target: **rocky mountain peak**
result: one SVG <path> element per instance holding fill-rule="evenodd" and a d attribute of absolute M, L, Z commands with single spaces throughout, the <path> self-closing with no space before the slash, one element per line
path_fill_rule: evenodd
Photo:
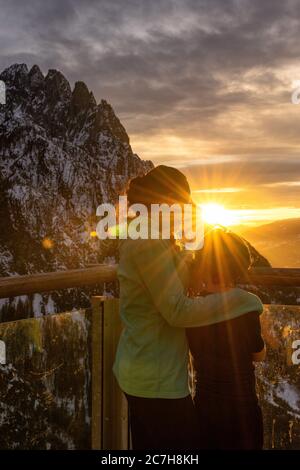
<path fill-rule="evenodd" d="M 75 84 L 74 89 L 72 93 L 72 103 L 73 109 L 75 113 L 80 111 L 85 110 L 90 107 L 95 107 L 96 105 L 96 101 L 92 92 L 89 91 L 88 88 L 85 83 L 81 81 L 77 81 Z"/>
<path fill-rule="evenodd" d="M 13 64 L 4 70 L 0 75 L 0 79 L 4 81 L 8 86 L 11 85 L 21 86 L 27 83 L 28 69 L 26 64 Z"/>
<path fill-rule="evenodd" d="M 21 274 L 79 267 L 102 260 L 102 243 L 89 235 L 96 227 L 96 208 L 103 201 L 115 201 L 129 179 L 153 168 L 152 163 L 143 161 L 131 150 L 127 133 L 110 104 L 103 100 L 97 105 L 93 94 L 82 81 L 77 82 L 72 92 L 69 82 L 61 72 L 52 69 L 44 76 L 37 64 L 28 71 L 27 65 L 17 63 L 0 74 L 7 86 L 7 104 L 0 107 L 0 201 L 0 275 Z M 52 241 L 47 246 L 43 244 L 44 239 Z"/>
<path fill-rule="evenodd" d="M 116 115 L 112 107 L 106 100 L 102 99 L 98 107 L 98 117 L 100 126 L 107 129 L 111 132 L 119 139 L 124 143 L 129 144 L 129 138 L 125 129 Z"/>
<path fill-rule="evenodd" d="M 70 85 L 68 81 L 61 72 L 60 72 L 51 68 L 45 78 L 45 88 L 48 100 L 49 99 L 54 105 L 59 101 L 65 102 L 69 102 L 71 99 L 72 93 Z"/>
<path fill-rule="evenodd" d="M 51 68 L 45 77 L 37 64 L 29 70 L 25 64 L 14 64 L 3 71 L 0 77 L 6 84 L 7 92 L 6 119 L 10 110 L 14 122 L 24 123 L 24 116 L 31 117 L 32 121 L 43 128 L 45 132 L 53 137 L 58 137 L 73 141 L 78 145 L 99 145 L 99 136 L 106 134 L 128 146 L 129 138 L 125 129 L 116 115 L 112 107 L 106 100 L 102 100 L 97 104 L 93 94 L 83 81 L 76 81 L 73 92 L 69 82 L 60 71 Z M 18 113 L 14 112 L 18 109 Z"/>
<path fill-rule="evenodd" d="M 30 85 L 32 89 L 40 88 L 40 87 L 44 85 L 45 78 L 40 69 L 38 66 L 39 65 L 34 65 L 29 72 L 28 76 Z"/>

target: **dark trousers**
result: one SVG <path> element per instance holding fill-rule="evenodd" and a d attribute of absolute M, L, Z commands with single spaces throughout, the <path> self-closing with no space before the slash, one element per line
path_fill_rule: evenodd
<path fill-rule="evenodd" d="M 129 414 L 133 449 L 138 450 L 171 449 L 176 450 L 195 449 L 197 440 L 196 436 L 197 422 L 194 406 L 190 396 L 180 399 L 157 399 L 137 397 L 126 395 L 129 407 Z"/>
<path fill-rule="evenodd" d="M 214 401 L 211 397 L 195 396 L 195 406 L 198 419 L 198 448 L 202 449 L 245 450 L 258 450 L 263 448 L 263 425 L 262 412 L 257 402 L 252 403 L 238 402 L 234 400 L 229 400 L 224 397 L 217 397 Z"/>

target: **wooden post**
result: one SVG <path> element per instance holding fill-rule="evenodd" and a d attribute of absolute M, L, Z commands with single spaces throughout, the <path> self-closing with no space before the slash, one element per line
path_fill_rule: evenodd
<path fill-rule="evenodd" d="M 92 412 L 91 435 L 91 448 L 97 450 L 102 449 L 102 411 L 103 407 L 102 402 L 103 393 L 102 388 L 103 381 L 102 377 L 103 373 L 102 367 L 103 359 L 103 309 L 104 309 L 102 297 L 98 296 L 99 297 L 92 297 L 91 301 L 92 305 L 92 329 L 91 333 L 92 339 Z"/>
<path fill-rule="evenodd" d="M 92 449 L 117 450 L 127 450 L 129 447 L 128 410 L 126 398 L 120 389 L 112 371 L 114 361 L 117 347 L 122 329 L 122 325 L 119 314 L 119 303 L 118 299 L 105 299 L 102 297 L 92 297 L 92 362 Z"/>
<path fill-rule="evenodd" d="M 114 361 L 117 347 L 122 329 L 122 325 L 119 313 L 119 301 L 116 299 L 107 299 L 104 303 L 103 363 L 103 449 L 116 450 L 124 450 L 128 449 L 128 441 L 129 437 L 128 428 L 128 411 L 126 398 L 120 389 L 112 371 Z"/>

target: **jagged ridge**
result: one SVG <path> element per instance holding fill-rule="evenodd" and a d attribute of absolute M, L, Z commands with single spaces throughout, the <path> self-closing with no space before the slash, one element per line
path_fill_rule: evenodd
<path fill-rule="evenodd" d="M 129 178 L 145 173 L 154 166 L 150 161 L 143 161 L 132 151 L 126 131 L 110 105 L 104 100 L 97 104 L 93 94 L 83 82 L 77 82 L 73 89 L 63 74 L 56 70 L 49 70 L 45 77 L 36 64 L 29 71 L 25 64 L 15 64 L 0 73 L 0 80 L 5 81 L 7 93 L 6 105 L 0 105 L 0 208 L 1 212 L 0 233 L 0 272 L 1 276 L 74 268 L 103 260 L 100 240 L 90 238 L 90 232 L 95 229 L 95 209 L 101 202 L 115 201 L 118 194 L 124 187 Z M 51 242 L 43 245 L 45 238 Z"/>

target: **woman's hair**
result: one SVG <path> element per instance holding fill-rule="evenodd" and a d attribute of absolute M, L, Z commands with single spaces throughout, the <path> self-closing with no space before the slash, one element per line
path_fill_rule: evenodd
<path fill-rule="evenodd" d="M 249 270 L 252 263 L 251 254 L 246 243 L 242 238 L 230 231 L 221 227 L 208 230 L 204 237 L 204 244 L 203 249 L 198 252 L 196 259 L 196 275 L 204 282 L 210 281 L 216 284 L 230 285 L 234 283 Z"/>
<path fill-rule="evenodd" d="M 138 203 L 148 206 L 155 203 L 167 203 L 171 204 L 176 203 L 186 203 L 190 202 L 190 188 L 185 175 L 178 170 L 174 168 L 162 165 L 156 167 L 143 176 L 134 178 L 130 181 L 127 193 L 128 200 L 131 204 Z"/>

